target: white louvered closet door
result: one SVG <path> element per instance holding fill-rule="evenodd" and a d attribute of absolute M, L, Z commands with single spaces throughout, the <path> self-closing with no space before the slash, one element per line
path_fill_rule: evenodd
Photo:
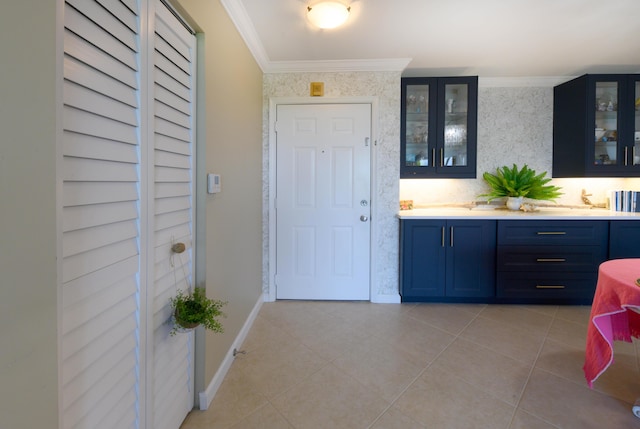
<path fill-rule="evenodd" d="M 64 12 L 64 107 L 62 219 L 63 225 L 61 377 L 63 428 L 135 428 L 139 426 L 140 310 L 140 191 L 140 57 L 139 12 L 136 2 L 104 1 L 104 6 L 95 1 L 68 0 Z"/>
<path fill-rule="evenodd" d="M 153 401 L 152 428 L 157 429 L 171 429 L 178 428 L 188 412 L 192 409 L 194 396 L 193 369 L 194 336 L 192 332 L 169 337 L 169 327 L 165 322 L 171 315 L 167 304 L 169 297 L 175 295 L 177 289 L 186 290 L 193 288 L 194 210 L 194 129 L 195 37 L 181 25 L 166 7 L 157 0 L 153 37 L 154 51 L 150 53 L 153 63 L 153 140 L 155 144 L 152 156 L 154 173 L 153 243 L 154 249 L 153 264 L 149 264 L 153 281 L 153 289 L 149 289 L 152 334 L 153 343 L 150 347 L 153 353 L 152 366 L 153 390 L 151 394 Z M 185 253 L 171 255 L 170 247 L 176 243 L 185 243 L 186 249 Z"/>
<path fill-rule="evenodd" d="M 193 403 L 193 334 L 170 337 L 168 298 L 177 287 L 191 283 L 193 162 L 192 113 L 193 73 L 185 86 L 183 70 L 173 79 L 189 89 L 179 92 L 159 70 L 173 77 L 181 67 L 166 53 L 170 64 L 159 65 L 154 46 L 161 46 L 160 53 L 177 40 L 168 34 L 161 40 L 151 31 L 148 37 L 140 32 L 155 22 L 161 32 L 183 34 L 184 27 L 160 3 L 153 0 L 67 0 L 64 8 L 63 157 L 61 169 L 62 193 L 60 201 L 62 259 L 60 365 L 61 428 L 178 428 Z M 171 265 L 169 246 L 174 241 L 184 242 L 189 250 L 173 260 L 175 268 Z M 163 100 L 167 93 L 180 95 L 177 106 Z M 141 15 L 141 11 L 156 11 L 161 18 Z M 194 40 L 186 57 L 195 57 Z M 184 43 L 178 43 L 178 51 L 184 53 Z"/>

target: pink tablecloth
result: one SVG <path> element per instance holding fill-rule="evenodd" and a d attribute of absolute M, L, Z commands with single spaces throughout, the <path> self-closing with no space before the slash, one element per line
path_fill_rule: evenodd
<path fill-rule="evenodd" d="M 585 376 L 590 387 L 593 383 L 613 362 L 613 340 L 619 340 L 631 342 L 633 337 L 640 337 L 640 314 L 633 309 L 640 309 L 640 288 L 635 281 L 640 278 L 640 259 L 620 259 L 603 262 L 600 266 L 596 291 L 591 311 L 591 315 L 587 335 L 584 370 Z"/>

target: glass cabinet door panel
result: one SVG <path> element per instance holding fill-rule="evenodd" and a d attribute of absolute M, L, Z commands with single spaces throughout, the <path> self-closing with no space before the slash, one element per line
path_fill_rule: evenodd
<path fill-rule="evenodd" d="M 640 80 L 635 83 L 634 110 L 635 119 L 634 126 L 634 134 L 633 161 L 633 165 L 640 165 Z"/>
<path fill-rule="evenodd" d="M 618 127 L 619 123 L 618 116 L 618 98 L 619 86 L 617 82 L 603 81 L 596 82 L 595 101 L 595 134 L 594 132 L 595 146 L 594 161 L 595 165 L 618 165 Z"/>
<path fill-rule="evenodd" d="M 406 147 L 406 152 L 404 161 L 406 166 L 429 166 L 431 157 L 429 151 L 429 144 L 428 140 L 429 130 L 429 122 L 428 118 L 429 110 L 429 85 L 408 85 L 406 92 L 406 121 L 405 125 L 406 133 L 405 137 Z"/>
<path fill-rule="evenodd" d="M 467 137 L 468 115 L 468 98 L 469 88 L 467 84 L 445 84 L 444 127 L 444 147 L 441 153 L 441 158 L 439 161 L 441 166 L 467 166 Z"/>

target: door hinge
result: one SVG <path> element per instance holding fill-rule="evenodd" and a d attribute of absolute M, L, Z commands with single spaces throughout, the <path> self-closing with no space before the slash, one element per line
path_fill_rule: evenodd
<path fill-rule="evenodd" d="M 274 132 L 276 132 L 277 134 L 278 130 L 278 121 L 275 121 L 274 124 Z"/>

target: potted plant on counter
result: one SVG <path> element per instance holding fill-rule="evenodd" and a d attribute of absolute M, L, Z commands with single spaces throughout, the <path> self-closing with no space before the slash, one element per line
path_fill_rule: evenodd
<path fill-rule="evenodd" d="M 221 323 L 218 318 L 227 316 L 222 312 L 222 308 L 228 302 L 207 298 L 204 288 L 196 287 L 192 293 L 186 293 L 179 289 L 175 297 L 170 298 L 170 303 L 173 311 L 174 325 L 170 333 L 172 336 L 179 332 L 192 329 L 200 325 L 214 332 L 220 333 L 224 331 Z"/>
<path fill-rule="evenodd" d="M 514 210 L 519 210 L 522 205 L 523 198 L 538 200 L 548 200 L 553 201 L 562 194 L 560 187 L 547 184 L 551 179 L 546 177 L 546 172 L 536 175 L 536 171 L 529 168 L 526 164 L 520 169 L 514 163 L 512 168 L 505 166 L 497 168 L 497 174 L 492 174 L 486 171 L 483 175 L 483 178 L 491 188 L 491 192 L 479 195 L 482 197 L 488 197 L 487 202 L 494 199 L 506 197 L 506 204 L 509 209 Z"/>

